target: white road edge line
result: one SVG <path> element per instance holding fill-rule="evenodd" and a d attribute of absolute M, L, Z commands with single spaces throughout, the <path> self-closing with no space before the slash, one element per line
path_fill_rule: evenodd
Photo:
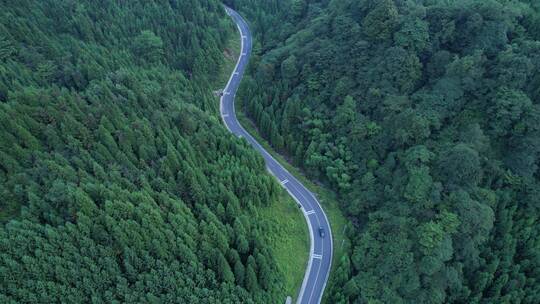
<path fill-rule="evenodd" d="M 306 287 L 309 276 L 310 271 L 311 273 L 312 263 L 313 259 L 308 259 L 308 263 L 306 267 L 306 270 L 300 291 L 298 295 L 297 302 L 299 304 L 301 300 Z M 309 216 L 308 216 L 306 210 L 305 212 L 305 208 L 302 208 L 302 214 L 304 215 L 309 232 L 310 236 L 310 254 L 314 254 L 314 233 L 311 225 L 310 224 Z M 284 187 L 289 194 L 297 203 L 301 205 L 300 201 L 298 199 L 288 188 Z"/>
<path fill-rule="evenodd" d="M 224 90 L 227 90 L 234 77 L 234 73 L 233 75 L 232 73 L 226 85 Z M 231 130 L 223 116 L 222 115 L 222 120 L 224 124 L 229 131 L 231 134 L 233 130 Z M 240 55 L 235 66 L 234 71 L 237 71 L 238 67 L 242 59 Z M 223 99 L 225 95 L 222 95 L 220 99 L 220 107 L 222 113 L 223 111 Z M 237 23 L 236 25 L 240 35 L 243 35 L 242 31 L 239 25 Z M 241 40 L 241 49 L 243 52 L 244 48 L 244 42 L 242 38 Z M 230 17 L 231 15 L 232 17 L 232 11 L 230 11 L 227 7 L 226 10 Z M 235 110 L 233 106 L 233 108 L 233 113 Z M 238 138 L 242 138 L 241 136 Z"/>
<path fill-rule="evenodd" d="M 317 270 L 317 274 L 315 278 L 315 281 L 314 286 L 317 286 L 317 282 L 319 279 L 319 275 L 321 268 L 321 264 L 319 264 L 319 266 Z M 315 293 L 315 288 L 313 288 L 310 294 L 310 296 L 308 300 L 308 303 L 312 303 L 311 301 L 314 291 Z M 319 302 L 316 303 L 320 303 L 320 298 L 322 298 L 322 294 L 324 293 L 324 289 L 323 289 L 319 298 Z M 322 261 L 322 257 L 321 255 L 321 259 Z M 330 268 L 331 270 L 331 267 Z"/>
<path fill-rule="evenodd" d="M 333 256 L 333 241 L 330 223 L 324 210 L 312 192 L 306 189 L 309 194 L 313 199 L 322 211 L 324 217 L 328 225 L 330 241 L 330 265 L 332 264 Z M 308 278 L 311 271 L 312 263 L 312 259 L 309 259 L 299 296 L 296 303 L 300 303 L 307 284 Z M 308 217 L 305 211 L 305 208 L 302 208 L 305 219 L 309 230 L 311 242 L 310 245 L 310 253 L 314 253 L 314 234 Z M 325 288 L 327 284 L 331 268 L 330 266 L 330 270 L 326 273 L 322 291 L 319 297 L 318 304 L 321 301 Z M 248 36 L 244 36 L 240 26 L 236 24 L 238 30 L 243 39 L 241 39 L 241 51 L 244 51 L 244 40 Z M 284 187 L 297 203 L 301 205 L 297 197 L 293 195 L 291 191 L 285 187 Z M 234 70 L 236 72 L 243 56 L 239 56 Z M 264 149 L 261 150 L 278 164 L 277 160 Z M 225 88 L 226 90 L 234 77 L 232 73 Z M 222 119 L 227 129 L 232 132 L 232 131 L 222 115 Z M 251 139 L 251 135 L 239 124 L 240 129 L 246 133 Z M 220 108 L 223 109 L 223 100 L 224 96 L 222 96 L 220 100 Z M 293 177 L 294 181 L 296 179 L 286 168 L 281 168 L 286 172 Z M 232 17 L 233 11 L 226 8 L 228 15 Z M 258 142 L 253 139 L 255 144 L 259 147 L 262 147 Z M 235 112 L 235 108 L 233 106 L 233 113 Z M 238 138 L 242 138 L 241 134 Z M 320 271 L 320 266 L 318 272 Z"/>

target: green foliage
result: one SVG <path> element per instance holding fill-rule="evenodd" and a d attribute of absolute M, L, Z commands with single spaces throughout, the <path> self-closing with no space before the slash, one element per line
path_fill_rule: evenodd
<path fill-rule="evenodd" d="M 399 16 L 397 8 L 393 0 L 384 0 L 380 1 L 373 1 L 376 3 L 373 9 L 367 14 L 362 22 L 362 27 L 366 36 L 373 39 L 384 40 L 389 39 L 393 33 L 397 25 Z"/>
<path fill-rule="evenodd" d="M 156 36 L 153 32 L 147 30 L 143 31 L 135 38 L 133 47 L 135 55 L 145 59 L 152 63 L 158 62 L 163 55 L 163 42 L 160 37 Z"/>
<path fill-rule="evenodd" d="M 537 1 L 470 0 L 464 1 L 383 1 L 361 0 L 311 1 L 301 18 L 292 10 L 298 6 L 297 1 L 261 1 L 257 2 L 235 0 L 259 32 L 255 60 L 250 69 L 251 79 L 243 84 L 239 97 L 247 101 L 244 109 L 269 141 L 301 166 L 310 177 L 336 190 L 344 210 L 353 225 L 350 259 L 339 262 L 329 286 L 328 303 L 536 303 L 540 292 L 540 253 L 538 249 L 539 212 L 537 198 L 540 189 L 538 163 L 540 148 L 539 108 L 540 60 L 539 25 L 540 7 Z M 286 139 L 283 147 L 276 138 Z M 291 25 L 282 20 L 298 20 Z"/>
<path fill-rule="evenodd" d="M 217 112 L 217 103 L 209 87 L 216 75 L 210 72 L 221 67 L 223 49 L 234 29 L 218 1 L 92 1 L 25 0 L 0 4 L 0 258 L 0 303 L 75 303 L 83 301 L 101 303 L 276 303 L 285 298 L 285 288 L 268 240 L 260 235 L 272 230 L 258 222 L 257 209 L 270 206 L 279 196 L 278 186 L 266 172 L 263 160 L 245 143 L 232 137 L 212 114 Z"/>
<path fill-rule="evenodd" d="M 456 185 L 463 187 L 473 187 L 477 185 L 481 177 L 481 170 L 478 152 L 464 144 L 457 144 L 457 145 L 443 152 L 440 159 L 439 170 L 442 182 L 450 187 Z"/>

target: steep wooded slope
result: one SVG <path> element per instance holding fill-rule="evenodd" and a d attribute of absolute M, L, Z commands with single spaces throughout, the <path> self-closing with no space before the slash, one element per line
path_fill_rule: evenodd
<path fill-rule="evenodd" d="M 38 1 L 0 2 L 0 212 L 2 224 L 0 231 L 0 303 L 43 303 L 66 302 L 121 303 L 276 303 L 285 297 L 268 244 L 262 236 L 266 228 L 255 222 L 256 209 L 276 199 L 278 187 L 264 169 L 264 162 L 247 145 L 229 135 L 217 120 L 217 103 L 209 88 L 221 66 L 223 47 L 234 29 L 218 1 Z"/>
<path fill-rule="evenodd" d="M 249 15 L 260 32 L 257 57 L 241 94 L 247 112 L 256 123 L 261 133 L 313 178 L 322 181 L 339 193 L 342 207 L 355 228 L 348 233 L 353 243 L 348 257 L 341 261 L 330 287 L 329 303 L 535 303 L 539 297 L 540 262 L 538 153 L 540 149 L 540 77 L 540 54 L 538 6 L 535 1 L 424 1 L 374 0 L 352 1 L 261 1 L 262 5 L 253 5 L 253 1 L 238 0 L 230 2 Z"/>

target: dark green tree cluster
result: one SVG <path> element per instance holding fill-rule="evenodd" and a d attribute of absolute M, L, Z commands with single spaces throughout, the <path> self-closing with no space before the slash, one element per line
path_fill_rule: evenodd
<path fill-rule="evenodd" d="M 235 31 L 219 2 L 212 0 L 190 1 L 96 1 L 25 0 L 0 2 L 0 224 L 0 303 L 279 303 L 286 296 L 265 234 L 269 228 L 257 223 L 257 209 L 276 199 L 279 187 L 266 172 L 263 161 L 245 142 L 232 138 L 213 114 L 218 106 L 208 88 L 220 68 L 223 45 Z"/>
<path fill-rule="evenodd" d="M 286 1 L 265 14 L 250 5 L 250 1 L 236 0 L 237 6 L 255 23 L 254 27 L 286 35 L 272 41 L 263 40 L 239 98 L 243 100 L 244 109 L 275 148 L 285 153 L 310 176 L 327 184 L 339 193 L 342 209 L 353 223 L 349 233 L 352 244 L 348 256 L 339 261 L 334 279 L 329 285 L 328 303 L 537 303 L 540 298 L 540 174 L 538 170 L 540 151 L 540 9 L 538 1 L 472 0 L 455 1 L 433 0 L 408 1 L 396 0 L 359 0 L 309 1 L 307 8 L 296 1 Z"/>

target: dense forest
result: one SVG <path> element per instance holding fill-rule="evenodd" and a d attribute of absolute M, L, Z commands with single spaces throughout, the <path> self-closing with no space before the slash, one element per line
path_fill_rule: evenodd
<path fill-rule="evenodd" d="M 0 2 L 0 303 L 279 303 L 285 298 L 280 278 L 264 234 L 266 227 L 255 222 L 256 209 L 276 199 L 279 187 L 265 171 L 263 160 L 243 142 L 228 134 L 217 118 L 218 103 L 210 88 L 222 65 L 224 45 L 236 31 L 220 3 L 214 0 L 169 1 L 23 0 Z"/>
<path fill-rule="evenodd" d="M 277 150 L 287 155 L 293 163 L 303 168 L 308 176 L 326 184 L 338 193 L 341 206 L 352 224 L 348 234 L 352 242 L 348 255 L 339 261 L 327 291 L 327 303 L 537 303 L 540 298 L 540 173 L 538 169 L 540 145 L 540 3 L 534 0 L 417 0 L 340 0 L 324 1 L 232 0 L 227 2 L 247 16 L 257 36 L 256 51 L 250 70 L 250 77 L 244 81 L 239 97 L 243 102 L 243 109 Z"/>

